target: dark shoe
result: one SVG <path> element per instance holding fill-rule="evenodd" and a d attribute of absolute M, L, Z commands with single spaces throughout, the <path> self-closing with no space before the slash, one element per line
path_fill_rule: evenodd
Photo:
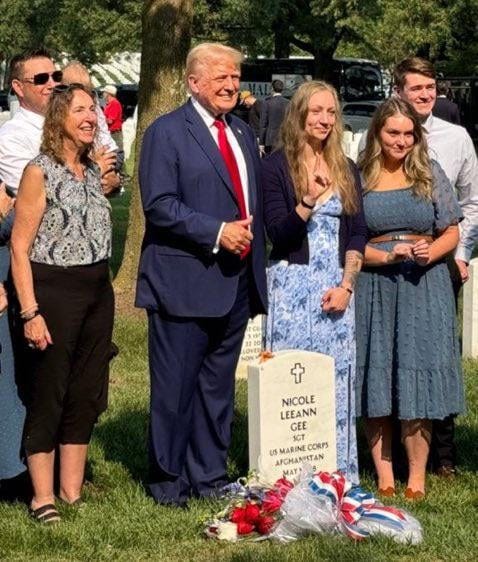
<path fill-rule="evenodd" d="M 450 465 L 445 465 L 438 467 L 436 470 L 436 474 L 440 477 L 446 479 L 453 479 L 456 477 L 457 473 L 456 469 L 454 466 Z"/>
<path fill-rule="evenodd" d="M 111 342 L 109 359 L 110 361 L 116 357 L 119 353 L 119 347 L 113 342 Z"/>
<path fill-rule="evenodd" d="M 55 524 L 60 522 L 61 518 L 54 504 L 47 504 L 34 510 L 35 509 L 30 508 L 29 513 L 31 517 L 40 523 L 47 525 Z"/>

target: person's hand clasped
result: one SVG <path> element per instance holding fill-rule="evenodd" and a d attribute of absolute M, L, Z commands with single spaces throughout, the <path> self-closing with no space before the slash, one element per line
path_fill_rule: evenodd
<path fill-rule="evenodd" d="M 468 281 L 469 277 L 469 273 L 468 266 L 467 262 L 464 261 L 460 259 L 455 259 L 455 262 L 459 271 L 462 283 L 466 283 Z"/>
<path fill-rule="evenodd" d="M 412 250 L 413 258 L 416 263 L 421 266 L 425 266 L 429 264 L 430 258 L 430 244 L 426 240 L 422 239 L 414 244 L 411 249 Z"/>
<path fill-rule="evenodd" d="M 221 247 L 230 252 L 236 254 L 241 254 L 251 243 L 253 236 L 249 228 L 252 223 L 253 217 L 249 216 L 248 218 L 242 220 L 226 223 L 221 234 L 220 241 L 219 240 Z"/>
<path fill-rule="evenodd" d="M 24 323 L 24 334 L 30 348 L 42 351 L 46 349 L 47 346 L 52 344 L 53 342 L 45 321 L 42 315 L 38 313 L 38 315 Z"/>
<path fill-rule="evenodd" d="M 345 311 L 349 304 L 350 300 L 351 294 L 348 290 L 343 287 L 334 287 L 327 290 L 324 294 L 321 300 L 322 311 L 326 313 L 340 313 Z"/>
<path fill-rule="evenodd" d="M 387 263 L 394 263 L 403 261 L 408 260 L 414 260 L 412 249 L 412 245 L 405 243 L 398 243 L 387 253 L 387 257 L 386 259 Z"/>

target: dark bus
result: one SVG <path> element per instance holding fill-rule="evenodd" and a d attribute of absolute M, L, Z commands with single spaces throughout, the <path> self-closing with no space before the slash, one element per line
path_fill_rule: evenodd
<path fill-rule="evenodd" d="M 285 87 L 284 95 L 290 97 L 300 84 L 305 81 L 320 77 L 314 75 L 314 60 L 310 58 L 265 59 L 246 59 L 241 66 L 241 89 L 251 91 L 258 99 L 270 95 L 271 80 L 278 79 L 283 80 Z M 334 58 L 331 76 L 331 82 L 337 90 L 342 101 L 380 100 L 385 98 L 381 69 L 377 62 L 365 59 L 347 58 Z"/>

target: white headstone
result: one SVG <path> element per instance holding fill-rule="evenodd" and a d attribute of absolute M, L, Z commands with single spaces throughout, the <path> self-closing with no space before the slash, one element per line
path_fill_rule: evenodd
<path fill-rule="evenodd" d="M 257 360 L 262 350 L 264 316 L 258 314 L 256 317 L 249 321 L 245 334 L 243 342 L 239 361 L 236 373 L 236 378 L 245 378 L 247 375 L 247 366 L 252 362 Z"/>
<path fill-rule="evenodd" d="M 335 370 L 334 359 L 330 356 L 311 352 L 291 350 L 275 353 L 273 358 L 260 364 L 256 362 L 248 366 L 248 404 L 249 456 L 250 468 L 258 470 L 266 479 L 272 481 L 284 475 L 289 478 L 294 478 L 298 474 L 303 463 L 308 463 L 316 470 L 332 471 L 337 469 L 336 462 Z"/>
<path fill-rule="evenodd" d="M 469 280 L 464 284 L 463 299 L 463 332 L 462 337 L 463 353 L 463 357 L 478 358 L 478 258 L 475 258 L 470 261 L 469 268 Z"/>

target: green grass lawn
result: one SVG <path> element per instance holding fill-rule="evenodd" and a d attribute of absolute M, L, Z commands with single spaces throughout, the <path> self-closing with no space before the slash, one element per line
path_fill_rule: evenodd
<path fill-rule="evenodd" d="M 467 384 L 468 414 L 459 419 L 457 433 L 460 475 L 453 483 L 429 476 L 427 500 L 408 507 L 424 526 L 424 543 L 416 547 L 401 546 L 388 539 L 374 539 L 357 544 L 344 537 L 310 537 L 286 546 L 263 543 L 222 544 L 204 539 L 202 535 L 204 521 L 219 508 L 217 502 L 193 501 L 189 511 L 157 506 L 146 494 L 147 464 L 146 441 L 148 418 L 148 382 L 146 336 L 146 326 L 143 320 L 120 317 L 116 319 L 115 340 L 122 351 L 112 364 L 109 409 L 101 418 L 92 440 L 84 505 L 79 508 L 61 507 L 63 522 L 54 528 L 43 527 L 28 518 L 27 505 L 0 503 L 0 559 L 26 561 L 109 560 L 133 562 L 147 560 L 188 562 L 193 561 L 235 562 L 316 561 L 478 561 L 477 523 L 478 505 L 478 362 L 468 361 L 464 363 Z M 237 387 L 236 411 L 233 444 L 230 451 L 229 476 L 234 479 L 247 473 L 247 390 L 245 381 L 239 381 Z M 366 447 L 361 437 L 359 442 L 363 488 L 375 490 Z M 128 194 L 112 201 L 118 228 L 124 230 L 129 198 Z M 121 242 L 124 236 L 117 243 L 112 269 L 116 271 L 121 258 Z M 404 506 L 405 502 L 399 497 L 392 502 Z"/>
<path fill-rule="evenodd" d="M 402 546 L 385 539 L 373 539 L 365 543 L 355 544 L 343 537 L 311 537 L 286 546 L 265 543 L 232 545 L 212 542 L 202 538 L 203 521 L 216 510 L 219 504 L 205 501 L 192 501 L 190 511 L 159 507 L 146 495 L 144 486 L 147 475 L 146 437 L 148 417 L 148 384 L 145 322 L 118 317 L 114 338 L 122 351 L 112 364 L 110 406 L 97 426 L 91 446 L 87 485 L 85 491 L 86 504 L 78 509 L 62 507 L 63 522 L 55 528 L 44 528 L 28 518 L 26 505 L 0 503 L 0 560 L 112 560 L 133 562 L 138 560 L 185 561 L 316 561 L 413 561 L 465 561 L 478 559 L 476 520 L 478 505 L 478 454 L 476 445 L 478 441 L 477 388 L 478 362 L 465 362 L 468 391 L 468 415 L 459 419 L 457 440 L 460 453 L 460 475 L 453 483 L 429 476 L 427 501 L 409 507 L 424 527 L 424 543 L 417 547 Z M 240 380 L 237 388 L 236 415 L 229 470 L 231 480 L 247 472 L 247 434 L 246 383 Z M 362 482 L 365 488 L 374 489 L 371 472 L 362 471 Z M 360 451 L 364 466 L 369 465 L 366 448 L 361 440 Z M 393 503 L 407 505 L 400 497 Z"/>

